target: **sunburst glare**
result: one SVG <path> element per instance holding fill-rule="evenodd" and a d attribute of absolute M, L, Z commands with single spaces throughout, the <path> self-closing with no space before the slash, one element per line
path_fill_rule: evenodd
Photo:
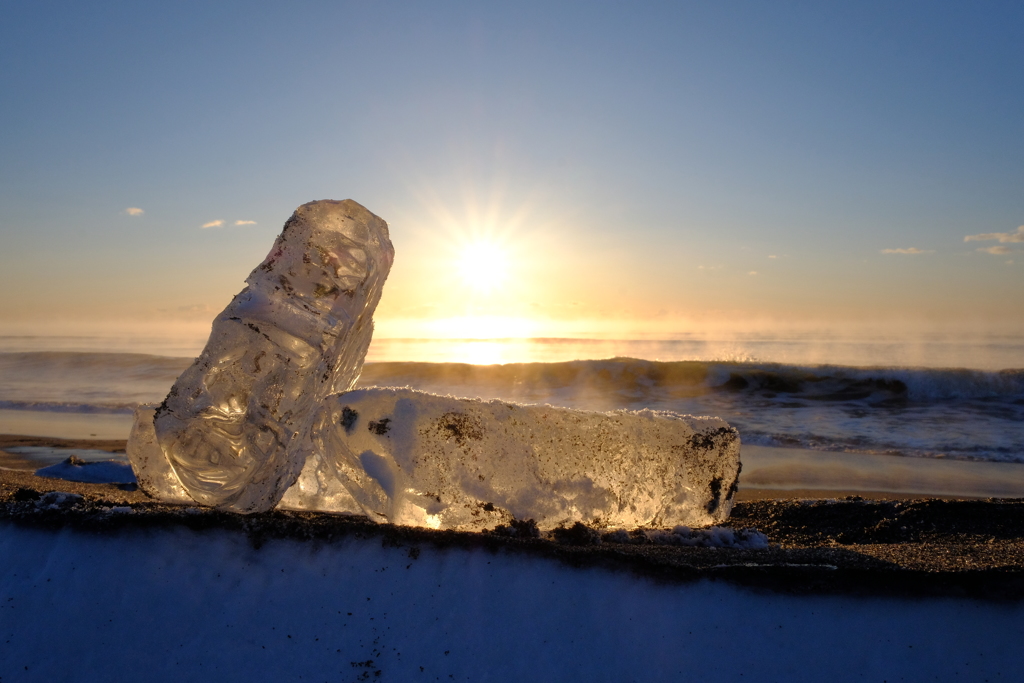
<path fill-rule="evenodd" d="M 478 241 L 464 245 L 458 257 L 458 270 L 464 284 L 476 292 L 485 294 L 493 291 L 504 283 L 508 275 L 508 251 L 495 242 Z"/>

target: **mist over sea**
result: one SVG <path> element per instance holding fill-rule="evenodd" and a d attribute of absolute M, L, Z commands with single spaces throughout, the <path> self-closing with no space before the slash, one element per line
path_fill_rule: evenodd
<path fill-rule="evenodd" d="M 546 339 L 473 340 L 377 339 L 371 347 L 359 386 L 407 386 L 437 393 L 541 403 L 592 410 L 649 409 L 721 416 L 738 428 L 745 444 L 905 456 L 1024 463 L 1024 338 L 999 335 L 977 340 L 918 339 L 911 343 L 894 339 L 790 338 L 639 340 Z M 202 340 L 79 337 L 1 336 L 0 341 L 0 432 L 70 437 L 127 438 L 133 408 L 142 403 L 159 402 L 201 348 Z"/>

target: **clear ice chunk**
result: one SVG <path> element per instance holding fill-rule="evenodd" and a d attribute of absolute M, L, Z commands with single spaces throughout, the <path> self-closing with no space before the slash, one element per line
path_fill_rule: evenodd
<path fill-rule="evenodd" d="M 209 341 L 193 365 L 180 376 L 159 408 L 139 408 L 127 451 L 143 491 L 167 501 L 190 499 L 209 506 L 247 513 L 272 509 L 302 473 L 308 449 L 296 447 L 309 439 L 307 431 L 317 406 L 328 396 L 352 388 L 359 374 L 373 330 L 372 317 L 394 257 L 386 222 L 353 201 L 322 201 L 302 205 L 288 220 L 265 260 L 246 278 L 247 285 L 214 321 Z"/>
<path fill-rule="evenodd" d="M 332 471 L 362 513 L 379 522 L 457 530 L 482 530 L 513 520 L 534 519 L 541 530 L 579 523 L 615 528 L 701 526 L 723 522 L 730 512 L 740 469 L 738 433 L 720 418 L 683 416 L 650 410 L 597 413 L 548 406 L 444 397 L 408 389 L 374 388 L 351 391 L 327 398 L 320 405 L 310 433 L 307 468 L 312 472 Z M 316 493 L 310 489 L 303 504 L 318 510 Z"/>

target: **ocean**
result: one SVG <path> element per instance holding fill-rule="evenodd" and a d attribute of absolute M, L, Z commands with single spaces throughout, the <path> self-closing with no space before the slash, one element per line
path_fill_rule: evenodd
<path fill-rule="evenodd" d="M 650 409 L 723 417 L 739 430 L 745 448 L 795 449 L 804 460 L 820 452 L 820 463 L 837 453 L 1024 465 L 1024 338 L 1010 336 L 981 338 L 976 340 L 856 338 L 827 338 L 806 336 L 719 339 L 631 340 L 554 339 L 466 340 L 378 339 L 372 345 L 358 386 L 407 386 L 436 393 L 540 403 L 591 410 Z M 121 339 L 0 336 L 0 432 L 64 437 L 126 438 L 135 406 L 160 401 L 200 348 L 203 340 Z"/>

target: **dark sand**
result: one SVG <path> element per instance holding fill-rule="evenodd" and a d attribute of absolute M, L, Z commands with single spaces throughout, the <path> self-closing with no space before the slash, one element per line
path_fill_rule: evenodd
<path fill-rule="evenodd" d="M 799 593 L 849 593 L 878 595 L 967 597 L 991 600 L 1024 600 L 1024 499 L 943 499 L 861 491 L 740 489 L 728 526 L 736 529 L 754 528 L 767 535 L 771 545 L 766 549 L 703 548 L 656 544 L 636 535 L 630 543 L 615 542 L 600 532 L 583 528 L 539 538 L 517 538 L 498 534 L 450 532 L 375 524 L 361 517 L 285 511 L 246 516 L 156 502 L 131 486 L 77 483 L 33 476 L 33 463 L 2 450 L 16 446 L 42 446 L 123 452 L 125 442 L 0 435 L 0 518 L 9 523 L 47 528 L 74 528 L 96 533 L 119 534 L 170 527 L 186 527 L 200 531 L 220 530 L 246 534 L 255 546 L 275 537 L 322 543 L 349 537 L 413 548 L 426 545 L 542 555 L 576 566 L 602 566 L 672 581 L 723 580 L 762 589 Z M 51 506 L 41 496 L 50 491 L 71 492 L 83 497 Z"/>

